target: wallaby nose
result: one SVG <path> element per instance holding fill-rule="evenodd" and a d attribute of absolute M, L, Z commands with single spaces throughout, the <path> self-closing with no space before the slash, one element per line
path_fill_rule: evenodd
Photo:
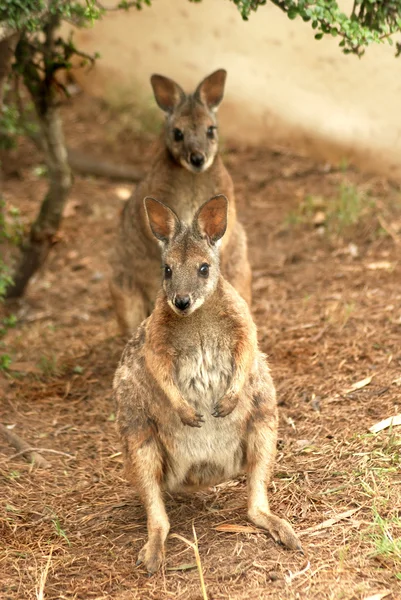
<path fill-rule="evenodd" d="M 177 308 L 182 311 L 186 310 L 190 305 L 191 303 L 190 297 L 188 295 L 182 296 L 177 295 L 174 300 L 174 303 Z"/>
<path fill-rule="evenodd" d="M 204 162 L 205 162 L 205 158 L 203 154 L 199 152 L 194 152 L 190 154 L 190 161 L 192 165 L 198 168 L 202 166 L 203 166 Z"/>

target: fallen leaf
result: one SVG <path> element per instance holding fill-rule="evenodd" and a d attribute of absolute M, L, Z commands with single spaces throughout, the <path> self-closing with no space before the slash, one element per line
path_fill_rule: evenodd
<path fill-rule="evenodd" d="M 360 389 L 370 384 L 373 378 L 373 375 L 357 382 L 354 384 L 348 389 L 343 392 L 344 394 L 348 394 L 355 391 Z"/>
<path fill-rule="evenodd" d="M 215 526 L 214 529 L 218 531 L 230 533 L 258 533 L 262 531 L 263 530 L 250 526 L 245 526 L 233 524 L 230 524 L 226 523 L 228 524 L 223 524 Z"/>
<path fill-rule="evenodd" d="M 375 424 L 368 429 L 372 433 L 377 433 L 384 429 L 394 426 L 401 425 L 401 414 L 399 414 L 385 419 Z"/>
<path fill-rule="evenodd" d="M 313 224 L 316 226 L 322 225 L 325 223 L 326 219 L 326 215 L 323 211 L 320 211 L 316 212 L 313 218 Z"/>
<path fill-rule="evenodd" d="M 386 590 L 374 594 L 370 596 L 363 598 L 363 600 L 381 600 L 390 594 L 391 592 L 390 590 Z"/>
<path fill-rule="evenodd" d="M 21 361 L 22 362 L 13 362 L 10 367 L 11 372 L 12 371 L 28 373 L 40 373 L 41 369 L 34 364 L 29 362 L 25 362 Z"/>
<path fill-rule="evenodd" d="M 115 189 L 115 193 L 118 198 L 122 200 L 126 200 L 131 197 L 132 191 L 130 188 L 120 186 L 122 187 L 116 187 Z"/>
<path fill-rule="evenodd" d="M 70 200 L 67 204 L 63 212 L 63 217 L 65 218 L 72 217 L 76 215 L 77 208 L 81 207 L 81 203 L 77 200 Z"/>
<path fill-rule="evenodd" d="M 197 567 L 196 563 L 190 564 L 191 563 L 187 563 L 172 567 L 167 567 L 166 570 L 169 571 L 185 571 L 190 570 L 198 568 Z"/>
<path fill-rule="evenodd" d="M 310 447 L 312 443 L 310 440 L 306 439 L 295 440 L 295 446 L 298 451 L 301 451 L 308 447 Z"/>
<path fill-rule="evenodd" d="M 393 263 L 391 263 L 388 261 L 376 261 L 378 262 L 373 262 L 368 264 L 367 267 L 370 270 L 389 270 L 393 268 L 394 267 Z"/>
<path fill-rule="evenodd" d="M 352 515 L 356 512 L 360 510 L 360 508 L 354 508 L 356 509 L 351 509 L 342 513 L 340 513 L 334 517 L 322 522 L 315 526 L 310 527 L 298 533 L 299 537 L 300 536 L 308 534 L 328 528 L 340 521 L 346 519 Z"/>

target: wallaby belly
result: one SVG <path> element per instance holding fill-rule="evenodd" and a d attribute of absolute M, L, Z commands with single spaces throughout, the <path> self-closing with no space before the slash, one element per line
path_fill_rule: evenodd
<path fill-rule="evenodd" d="M 213 406 L 225 393 L 230 383 L 233 371 L 231 353 L 217 342 L 213 345 L 208 344 L 206 348 L 199 344 L 189 348 L 178 359 L 175 377 L 177 385 L 185 399 L 203 415 L 205 421 L 199 429 L 180 424 L 174 432 L 174 439 L 170 447 L 168 462 L 170 466 L 167 471 L 165 483 L 168 490 L 176 491 L 208 486 L 220 483 L 236 476 L 243 470 L 244 453 L 236 423 L 240 421 L 240 416 L 235 410 L 225 418 L 212 417 Z"/>

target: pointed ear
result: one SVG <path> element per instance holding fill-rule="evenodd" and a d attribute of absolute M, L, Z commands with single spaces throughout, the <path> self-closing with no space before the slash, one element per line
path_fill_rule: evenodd
<path fill-rule="evenodd" d="M 206 236 L 210 242 L 215 243 L 223 237 L 227 227 L 227 221 L 228 199 L 223 195 L 218 195 L 203 204 L 195 215 L 194 222 L 195 226 L 202 237 Z"/>
<path fill-rule="evenodd" d="M 180 227 L 180 223 L 178 218 L 174 211 L 161 202 L 151 197 L 146 197 L 144 200 L 144 205 L 150 227 L 154 236 L 160 241 L 164 243 L 169 242 L 178 231 Z"/>
<path fill-rule="evenodd" d="M 220 69 L 207 76 L 198 86 L 194 95 L 212 111 L 217 111 L 219 105 L 223 99 L 225 82 L 227 73 L 224 69 Z"/>
<path fill-rule="evenodd" d="M 151 83 L 156 101 L 158 105 L 164 112 L 170 113 L 185 99 L 185 94 L 181 87 L 171 79 L 157 74 L 151 75 Z"/>

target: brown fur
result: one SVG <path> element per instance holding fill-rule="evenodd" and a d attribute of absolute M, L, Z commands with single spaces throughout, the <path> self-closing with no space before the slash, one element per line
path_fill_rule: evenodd
<path fill-rule="evenodd" d="M 221 193 L 227 197 L 229 202 L 227 231 L 222 246 L 221 268 L 223 274 L 250 305 L 251 299 L 251 272 L 247 256 L 247 244 L 245 231 L 236 218 L 235 200 L 232 180 L 218 154 L 218 142 L 216 112 L 224 93 L 225 71 L 219 70 L 204 79 L 192 95 L 186 95 L 177 84 L 168 78 L 157 75 L 152 76 L 152 83 L 158 104 L 166 114 L 165 129 L 157 148 L 154 160 L 146 177 L 138 186 L 124 208 L 110 262 L 112 270 L 110 289 L 119 326 L 123 334 L 132 334 L 140 323 L 151 313 L 160 283 L 160 251 L 149 227 L 143 204 L 143 198 L 149 195 L 162 199 L 177 214 L 181 221 L 190 224 L 196 211 L 206 198 Z M 200 168 L 193 167 L 190 156 L 194 153 L 203 157 L 204 163 Z M 174 135 L 176 128 L 183 132 L 184 139 L 176 142 Z M 212 139 L 207 133 L 212 126 Z"/>
<path fill-rule="evenodd" d="M 150 573 L 158 569 L 162 560 L 169 524 L 163 501 L 163 491 L 185 491 L 216 484 L 236 476 L 245 470 L 248 477 L 248 515 L 253 522 L 267 530 L 275 540 L 293 549 L 302 549 L 289 523 L 270 513 L 267 490 L 273 470 L 276 448 L 278 419 L 274 387 L 265 357 L 258 349 L 256 328 L 247 304 L 219 272 L 219 244 L 226 228 L 227 200 L 220 195 L 201 206 L 190 226 L 184 225 L 168 207 L 152 199 L 145 200 L 150 224 L 161 245 L 165 275 L 162 288 L 158 295 L 153 313 L 142 323 L 124 351 L 114 379 L 114 390 L 117 403 L 117 427 L 121 437 L 127 474 L 146 507 L 149 539 L 138 557 Z M 188 298 L 188 304 L 177 304 L 177 298 Z"/>

